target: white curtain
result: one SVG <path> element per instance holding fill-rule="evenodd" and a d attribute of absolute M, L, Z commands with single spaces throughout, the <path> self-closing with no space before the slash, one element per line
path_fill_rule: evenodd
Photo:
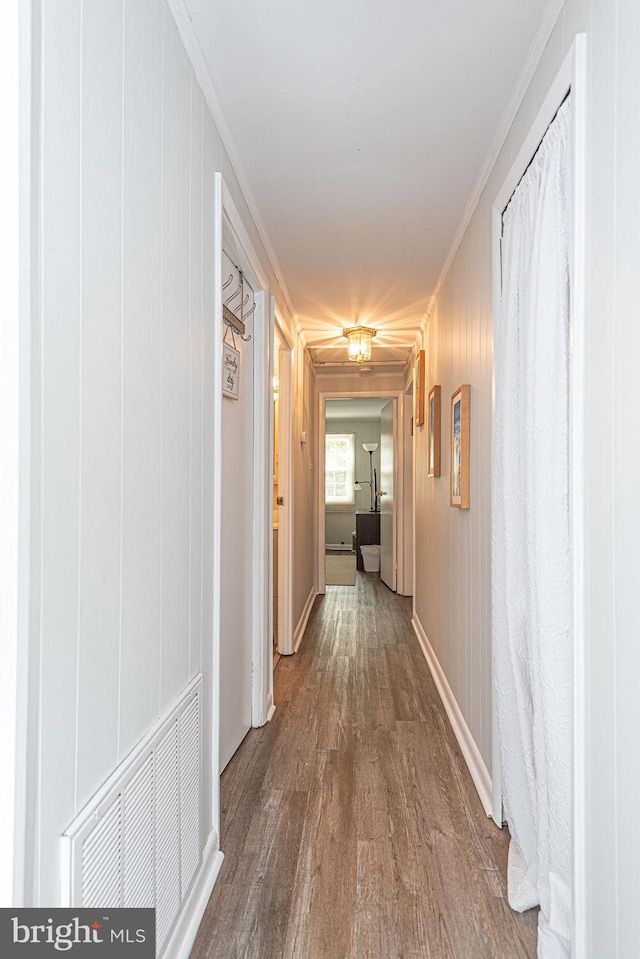
<path fill-rule="evenodd" d="M 504 806 L 511 833 L 507 889 L 511 906 L 521 911 L 540 904 L 538 947 L 539 959 L 568 959 L 571 953 L 572 919 L 571 885 L 572 709 L 572 607 L 569 508 L 569 305 L 568 224 L 570 101 L 565 100 L 504 213 L 502 251 L 502 307 L 494 332 L 495 406 L 493 476 L 492 603 L 495 691 Z"/>

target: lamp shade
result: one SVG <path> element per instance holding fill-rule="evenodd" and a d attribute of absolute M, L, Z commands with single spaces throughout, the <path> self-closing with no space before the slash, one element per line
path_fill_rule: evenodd
<path fill-rule="evenodd" d="M 343 331 L 343 335 L 348 338 L 348 354 L 349 360 L 358 363 L 362 363 L 371 359 L 371 339 L 376 335 L 377 331 L 373 329 L 361 326 L 357 326 Z"/>

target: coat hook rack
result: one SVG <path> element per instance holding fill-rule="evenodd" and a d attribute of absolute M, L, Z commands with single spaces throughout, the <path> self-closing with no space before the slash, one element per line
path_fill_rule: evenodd
<path fill-rule="evenodd" d="M 227 337 L 230 331 L 234 349 L 236 333 L 244 343 L 251 341 L 251 335 L 246 333 L 246 325 L 245 320 L 252 315 L 256 308 L 255 299 L 248 313 L 244 315 L 244 309 L 251 298 L 252 290 L 244 296 L 239 305 L 239 317 L 229 306 L 236 297 L 244 292 L 245 281 L 241 270 L 237 268 L 238 275 L 238 286 L 223 303 L 223 322 L 226 328 L 224 335 L 223 342 L 227 342 Z M 233 272 L 223 285 L 223 289 L 228 288 L 233 280 Z"/>

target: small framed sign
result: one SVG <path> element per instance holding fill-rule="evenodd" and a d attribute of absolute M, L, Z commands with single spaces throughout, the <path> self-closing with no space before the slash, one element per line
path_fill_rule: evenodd
<path fill-rule="evenodd" d="M 223 342 L 222 347 L 222 359 L 223 363 L 222 378 L 222 389 L 223 395 L 236 400 L 239 398 L 239 380 L 240 352 L 233 347 Z"/>

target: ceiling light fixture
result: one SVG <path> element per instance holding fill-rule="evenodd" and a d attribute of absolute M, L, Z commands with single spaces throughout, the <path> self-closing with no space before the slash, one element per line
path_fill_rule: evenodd
<path fill-rule="evenodd" d="M 348 340 L 348 356 L 350 360 L 359 364 L 371 360 L 371 340 L 377 334 L 377 330 L 361 326 L 355 327 L 343 330 L 343 334 Z"/>

